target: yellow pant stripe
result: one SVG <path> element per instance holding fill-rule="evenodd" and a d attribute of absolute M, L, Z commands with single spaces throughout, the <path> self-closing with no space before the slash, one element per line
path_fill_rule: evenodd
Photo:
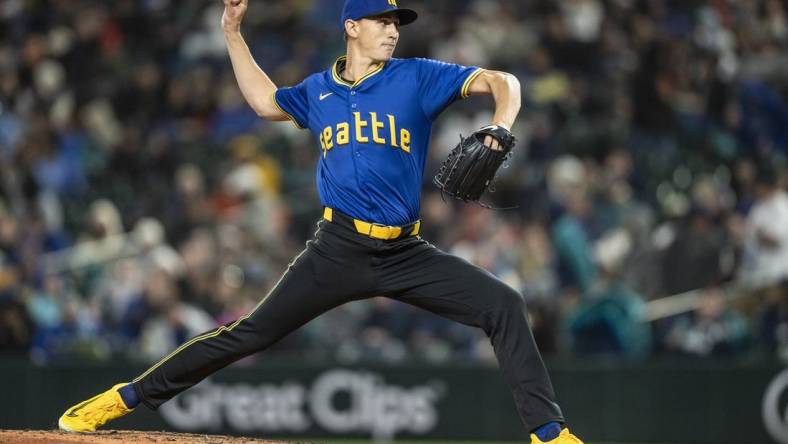
<path fill-rule="evenodd" d="M 198 336 L 188 341 L 163 358 L 141 375 L 131 381 L 134 383 L 140 381 L 161 365 L 189 346 L 199 341 L 217 336 L 223 332 L 233 330 L 239 323 L 253 315 L 256 311 L 268 298 L 278 286 L 296 262 L 308 249 L 305 248 L 291 261 L 277 282 L 253 309 L 247 314 L 241 317 L 229 326 L 222 326 L 210 332 Z M 316 235 L 320 228 L 314 233 Z"/>

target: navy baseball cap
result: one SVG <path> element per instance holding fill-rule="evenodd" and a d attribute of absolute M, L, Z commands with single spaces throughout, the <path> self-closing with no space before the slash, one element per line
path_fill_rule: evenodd
<path fill-rule="evenodd" d="M 371 17 L 391 12 L 396 12 L 399 18 L 401 26 L 414 22 L 419 15 L 413 10 L 405 8 L 399 8 L 397 4 L 397 0 L 346 0 L 342 11 L 341 26 L 344 30 L 344 24 L 346 20 L 359 20 L 363 18 Z"/>

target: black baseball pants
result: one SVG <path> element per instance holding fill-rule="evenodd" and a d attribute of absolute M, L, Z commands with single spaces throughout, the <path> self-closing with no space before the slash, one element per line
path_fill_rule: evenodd
<path fill-rule="evenodd" d="M 331 222 L 321 218 L 317 231 L 302 253 L 295 258 L 272 290 L 251 312 L 235 321 L 189 340 L 133 381 L 134 387 L 143 404 L 153 409 L 231 363 L 251 354 L 264 350 L 291 332 L 323 313 L 346 302 L 377 296 L 386 296 L 424 309 L 458 322 L 483 329 L 490 339 L 500 366 L 513 392 L 516 406 L 526 428 L 530 431 L 550 421 L 564 422 L 561 410 L 555 402 L 553 388 L 527 322 L 524 303 L 519 293 L 486 271 L 459 258 L 443 252 L 407 231 L 395 240 L 378 240 L 356 232 L 351 219 L 335 211 Z"/>

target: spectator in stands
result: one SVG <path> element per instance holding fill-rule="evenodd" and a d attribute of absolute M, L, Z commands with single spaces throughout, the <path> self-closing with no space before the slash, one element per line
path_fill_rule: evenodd
<path fill-rule="evenodd" d="M 760 287 L 778 283 L 788 277 L 788 194 L 778 183 L 778 172 L 773 165 L 764 164 L 759 168 L 756 180 L 755 201 L 746 219 L 744 231 L 743 257 L 739 276 L 745 284 L 755 287 Z"/>
<path fill-rule="evenodd" d="M 590 230 L 591 214 L 593 208 L 590 185 L 585 168 L 579 160 L 573 157 L 568 156 L 555 160 L 551 168 L 550 185 L 560 214 L 552 224 L 552 242 L 556 251 L 563 284 L 573 293 L 586 294 L 595 280 L 597 272 L 592 253 L 592 238 Z"/>
<path fill-rule="evenodd" d="M 692 313 L 681 316 L 673 322 L 672 326 L 666 338 L 667 349 L 676 352 L 696 356 L 729 355 L 742 352 L 745 348 L 749 339 L 748 324 L 745 318 L 729 305 L 723 290 L 718 287 L 710 287 L 705 289 L 701 298 L 699 307 Z"/>
<path fill-rule="evenodd" d="M 633 243 L 630 235 L 625 229 L 617 229 L 608 233 L 596 243 L 594 255 L 600 271 L 600 277 L 587 296 L 566 320 L 571 338 L 572 350 L 579 354 L 614 354 L 630 357 L 643 357 L 650 351 L 651 339 L 649 327 L 645 319 L 645 305 L 642 297 L 628 288 L 622 279 L 622 274 L 627 258 L 631 256 Z"/>

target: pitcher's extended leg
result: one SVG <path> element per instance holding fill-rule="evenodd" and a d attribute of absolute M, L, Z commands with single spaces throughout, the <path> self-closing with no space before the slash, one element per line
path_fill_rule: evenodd
<path fill-rule="evenodd" d="M 366 268 L 362 255 L 353 254 L 352 247 L 343 240 L 321 229 L 316 235 L 317 242 L 310 241 L 305 251 L 294 260 L 266 297 L 248 314 L 233 322 L 189 340 L 133 381 L 134 387 L 141 401 L 149 407 L 155 408 L 220 369 L 241 358 L 265 349 L 318 315 L 355 298 L 362 297 L 370 286 L 369 279 L 365 278 Z"/>
<path fill-rule="evenodd" d="M 501 369 L 512 389 L 517 409 L 528 431 L 548 422 L 564 422 L 563 414 L 555 401 L 554 390 L 528 324 L 524 302 L 519 293 L 486 271 L 459 258 L 445 253 L 422 240 L 414 239 L 409 242 L 420 243 L 409 248 L 397 248 L 393 247 L 376 272 L 384 283 L 385 294 L 402 301 L 428 310 L 461 323 L 482 328 L 490 338 Z"/>

